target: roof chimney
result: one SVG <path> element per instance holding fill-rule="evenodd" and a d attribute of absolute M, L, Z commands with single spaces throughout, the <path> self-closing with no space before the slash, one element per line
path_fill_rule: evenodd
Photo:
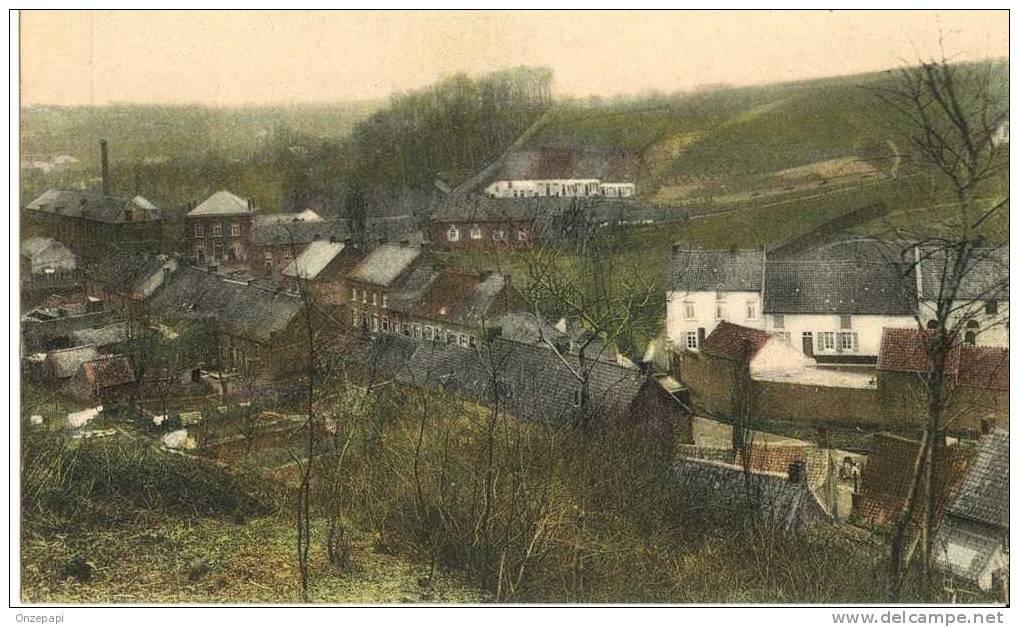
<path fill-rule="evenodd" d="M 101 171 L 102 191 L 103 195 L 107 196 L 110 194 L 109 179 L 108 147 L 106 139 L 100 139 L 101 165 Z"/>
<path fill-rule="evenodd" d="M 802 461 L 794 461 L 789 465 L 788 474 L 788 478 L 790 483 L 798 485 L 805 485 L 807 477 L 807 469 L 806 462 Z"/>

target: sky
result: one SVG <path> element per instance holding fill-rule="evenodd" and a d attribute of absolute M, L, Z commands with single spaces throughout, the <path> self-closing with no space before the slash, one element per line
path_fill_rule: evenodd
<path fill-rule="evenodd" d="M 880 70 L 940 54 L 939 38 L 947 55 L 959 61 L 1008 56 L 1008 15 L 1007 11 L 713 12 L 533 12 L 324 12 L 188 11 L 184 12 L 22 11 L 20 28 L 22 104 L 195 103 L 222 106 L 373 100 L 426 85 L 457 72 L 473 74 L 520 65 L 540 65 L 553 69 L 555 95 L 563 97 L 630 95 L 653 91 L 672 92 L 711 83 L 758 84 Z"/>

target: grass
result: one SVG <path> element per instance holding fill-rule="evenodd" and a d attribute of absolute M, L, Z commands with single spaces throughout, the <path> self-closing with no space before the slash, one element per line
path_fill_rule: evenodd
<path fill-rule="evenodd" d="M 22 545 L 22 600 L 31 603 L 300 603 L 299 577 L 291 512 L 282 512 L 240 525 L 208 518 L 188 524 L 170 519 L 146 527 L 100 531 L 87 530 L 62 536 L 25 538 Z M 329 564 L 321 543 L 311 546 L 311 601 L 321 603 L 469 603 L 482 601 L 485 597 L 450 574 L 440 573 L 427 585 L 428 566 L 376 551 L 374 538 L 371 534 L 357 533 L 353 539 L 352 568 L 342 573 Z M 83 561 L 92 567 L 89 582 L 66 576 L 67 565 Z M 323 525 L 317 521 L 313 528 L 313 538 L 324 538 Z"/>

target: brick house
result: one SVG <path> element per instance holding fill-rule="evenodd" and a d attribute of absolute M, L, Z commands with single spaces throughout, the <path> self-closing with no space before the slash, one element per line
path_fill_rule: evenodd
<path fill-rule="evenodd" d="M 249 240 L 255 209 L 252 200 L 239 197 L 228 191 L 219 191 L 185 214 L 184 249 L 186 255 L 194 257 L 199 264 L 226 264 L 231 265 L 243 263 L 248 259 L 249 249 Z"/>
<path fill-rule="evenodd" d="M 399 330 L 400 326 L 399 316 L 392 313 L 391 304 L 392 297 L 403 285 L 403 281 L 412 274 L 425 259 L 426 255 L 420 248 L 390 244 L 383 244 L 370 252 L 346 275 L 346 294 L 349 299 L 349 318 L 351 326 L 377 332 L 382 331 Z"/>
<path fill-rule="evenodd" d="M 123 397 L 130 392 L 136 382 L 136 375 L 134 361 L 130 355 L 104 355 L 104 356 L 82 363 L 69 385 L 73 396 L 88 402 L 105 401 L 115 400 Z"/>
<path fill-rule="evenodd" d="M 250 238 L 249 271 L 253 276 L 279 280 L 281 271 L 302 254 L 313 241 L 346 241 L 349 237 L 349 230 L 343 222 L 319 220 L 297 221 L 262 220 L 266 217 L 273 217 L 281 214 L 273 214 L 273 216 L 257 216 Z"/>
<path fill-rule="evenodd" d="M 552 199 L 531 199 L 527 200 L 474 198 L 469 201 L 450 201 L 439 207 L 431 216 L 429 226 L 430 241 L 437 250 L 503 250 L 524 249 L 533 247 L 552 218 L 562 207 Z"/>

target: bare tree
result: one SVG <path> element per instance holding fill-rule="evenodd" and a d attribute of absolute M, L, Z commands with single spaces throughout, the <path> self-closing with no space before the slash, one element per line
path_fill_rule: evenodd
<path fill-rule="evenodd" d="M 926 337 L 927 370 L 921 376 L 927 410 L 923 436 L 905 505 L 895 525 L 891 549 L 890 592 L 894 600 L 901 594 L 904 579 L 917 547 L 925 584 L 931 570 L 939 477 L 939 452 L 954 419 L 951 415 L 953 363 L 962 343 L 975 343 L 977 335 L 1008 321 L 995 310 L 999 298 L 1007 299 L 1008 279 L 1007 254 L 1000 243 L 989 243 L 985 238 L 997 220 L 1008 211 L 1007 179 L 1008 151 L 1002 132 L 1007 133 L 1007 68 L 992 62 L 965 65 L 953 63 L 942 54 L 940 58 L 900 69 L 894 85 L 876 90 L 878 97 L 894 111 L 907 128 L 914 160 L 930 174 L 929 199 L 933 210 L 917 224 L 889 229 L 895 240 L 908 243 L 901 248 L 900 260 L 907 275 L 917 275 L 920 289 L 916 321 Z"/>

